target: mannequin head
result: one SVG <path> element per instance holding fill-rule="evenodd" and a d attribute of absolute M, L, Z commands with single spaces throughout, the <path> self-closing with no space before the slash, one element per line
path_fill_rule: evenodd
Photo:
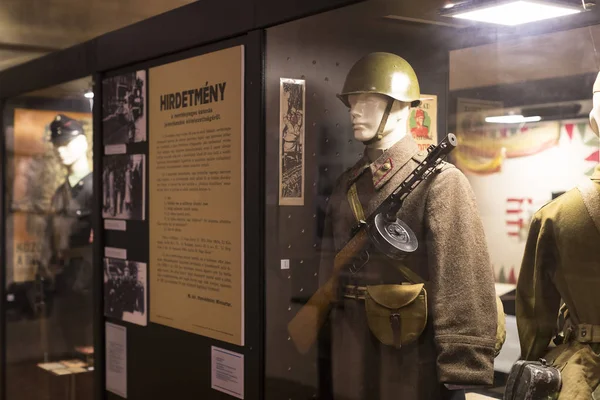
<path fill-rule="evenodd" d="M 61 114 L 56 116 L 50 125 L 51 139 L 60 161 L 68 170 L 71 183 L 72 185 L 89 173 L 90 169 L 87 157 L 88 147 L 87 139 L 84 132 L 83 125 L 81 122 Z"/>
<path fill-rule="evenodd" d="M 372 146 L 384 145 L 388 147 L 404 137 L 407 131 L 407 120 L 410 110 L 410 103 L 394 100 L 384 95 L 372 93 L 362 93 L 348 95 L 349 110 L 355 139 L 364 143 L 373 140 L 376 136 L 389 101 L 394 101 L 387 121 L 381 133 L 384 138 L 369 145 Z"/>
<path fill-rule="evenodd" d="M 408 119 L 410 107 L 417 107 L 420 103 L 420 89 L 417 77 L 415 72 L 408 62 L 401 57 L 390 53 L 377 52 L 368 54 L 356 62 L 349 71 L 342 90 L 338 97 L 350 110 L 353 125 L 354 137 L 365 144 L 369 150 L 386 150 L 406 135 Z"/>
<path fill-rule="evenodd" d="M 70 168 L 75 164 L 82 159 L 87 161 L 87 157 L 88 145 L 86 137 L 83 135 L 78 135 L 69 141 L 65 143 L 55 144 L 55 148 L 61 162 L 65 167 Z"/>

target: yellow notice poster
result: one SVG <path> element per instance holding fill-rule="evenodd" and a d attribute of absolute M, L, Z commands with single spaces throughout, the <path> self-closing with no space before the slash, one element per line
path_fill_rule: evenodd
<path fill-rule="evenodd" d="M 238 345 L 244 345 L 243 190 L 243 94 L 244 58 L 243 47 L 239 46 L 150 69 L 149 137 L 150 277 L 150 318 L 153 322 Z"/>

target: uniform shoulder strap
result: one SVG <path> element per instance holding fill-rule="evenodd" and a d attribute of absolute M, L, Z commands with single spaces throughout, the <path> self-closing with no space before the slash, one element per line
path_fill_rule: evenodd
<path fill-rule="evenodd" d="M 595 184 L 592 180 L 587 179 L 577 187 L 580 192 L 584 203 L 588 213 L 595 225 L 600 233 L 600 192 Z"/>
<path fill-rule="evenodd" d="M 356 185 L 354 182 L 348 191 L 347 196 L 348 201 L 352 210 L 354 216 L 357 222 L 363 221 L 367 220 L 364 213 L 364 210 L 358 196 Z"/>

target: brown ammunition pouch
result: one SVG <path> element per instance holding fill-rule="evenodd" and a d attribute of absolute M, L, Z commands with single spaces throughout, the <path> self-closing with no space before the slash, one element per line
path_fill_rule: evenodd
<path fill-rule="evenodd" d="M 365 306 L 368 324 L 371 332 L 382 344 L 399 348 L 406 344 L 416 341 L 425 328 L 427 321 L 427 295 L 423 283 L 419 284 L 401 285 L 384 285 L 366 286 Z"/>
<path fill-rule="evenodd" d="M 415 284 L 405 284 L 378 285 L 368 286 L 357 286 L 349 285 L 344 288 L 344 297 L 349 299 L 364 300 L 368 325 L 371 332 L 382 344 L 399 348 L 418 339 L 427 324 L 428 311 L 427 304 L 427 294 L 423 283 Z"/>

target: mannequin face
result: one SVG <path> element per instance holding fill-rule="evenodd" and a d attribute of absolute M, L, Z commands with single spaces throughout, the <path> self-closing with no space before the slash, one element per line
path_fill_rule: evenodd
<path fill-rule="evenodd" d="M 600 92 L 596 92 L 593 96 L 593 108 L 590 114 L 590 124 L 592 128 L 596 135 L 600 136 L 600 128 L 599 130 L 600 122 Z"/>
<path fill-rule="evenodd" d="M 350 113 L 355 139 L 363 142 L 367 142 L 375 137 L 388 103 L 388 97 L 378 94 L 356 94 L 348 96 L 348 101 L 350 105 Z M 397 130 L 406 119 L 409 109 L 409 104 L 395 101 L 382 134 L 385 136 Z"/>
<path fill-rule="evenodd" d="M 68 167 L 72 166 L 76 162 L 82 158 L 87 156 L 88 145 L 86 137 L 82 135 L 79 135 L 65 145 L 57 146 L 56 149 L 62 164 Z"/>

